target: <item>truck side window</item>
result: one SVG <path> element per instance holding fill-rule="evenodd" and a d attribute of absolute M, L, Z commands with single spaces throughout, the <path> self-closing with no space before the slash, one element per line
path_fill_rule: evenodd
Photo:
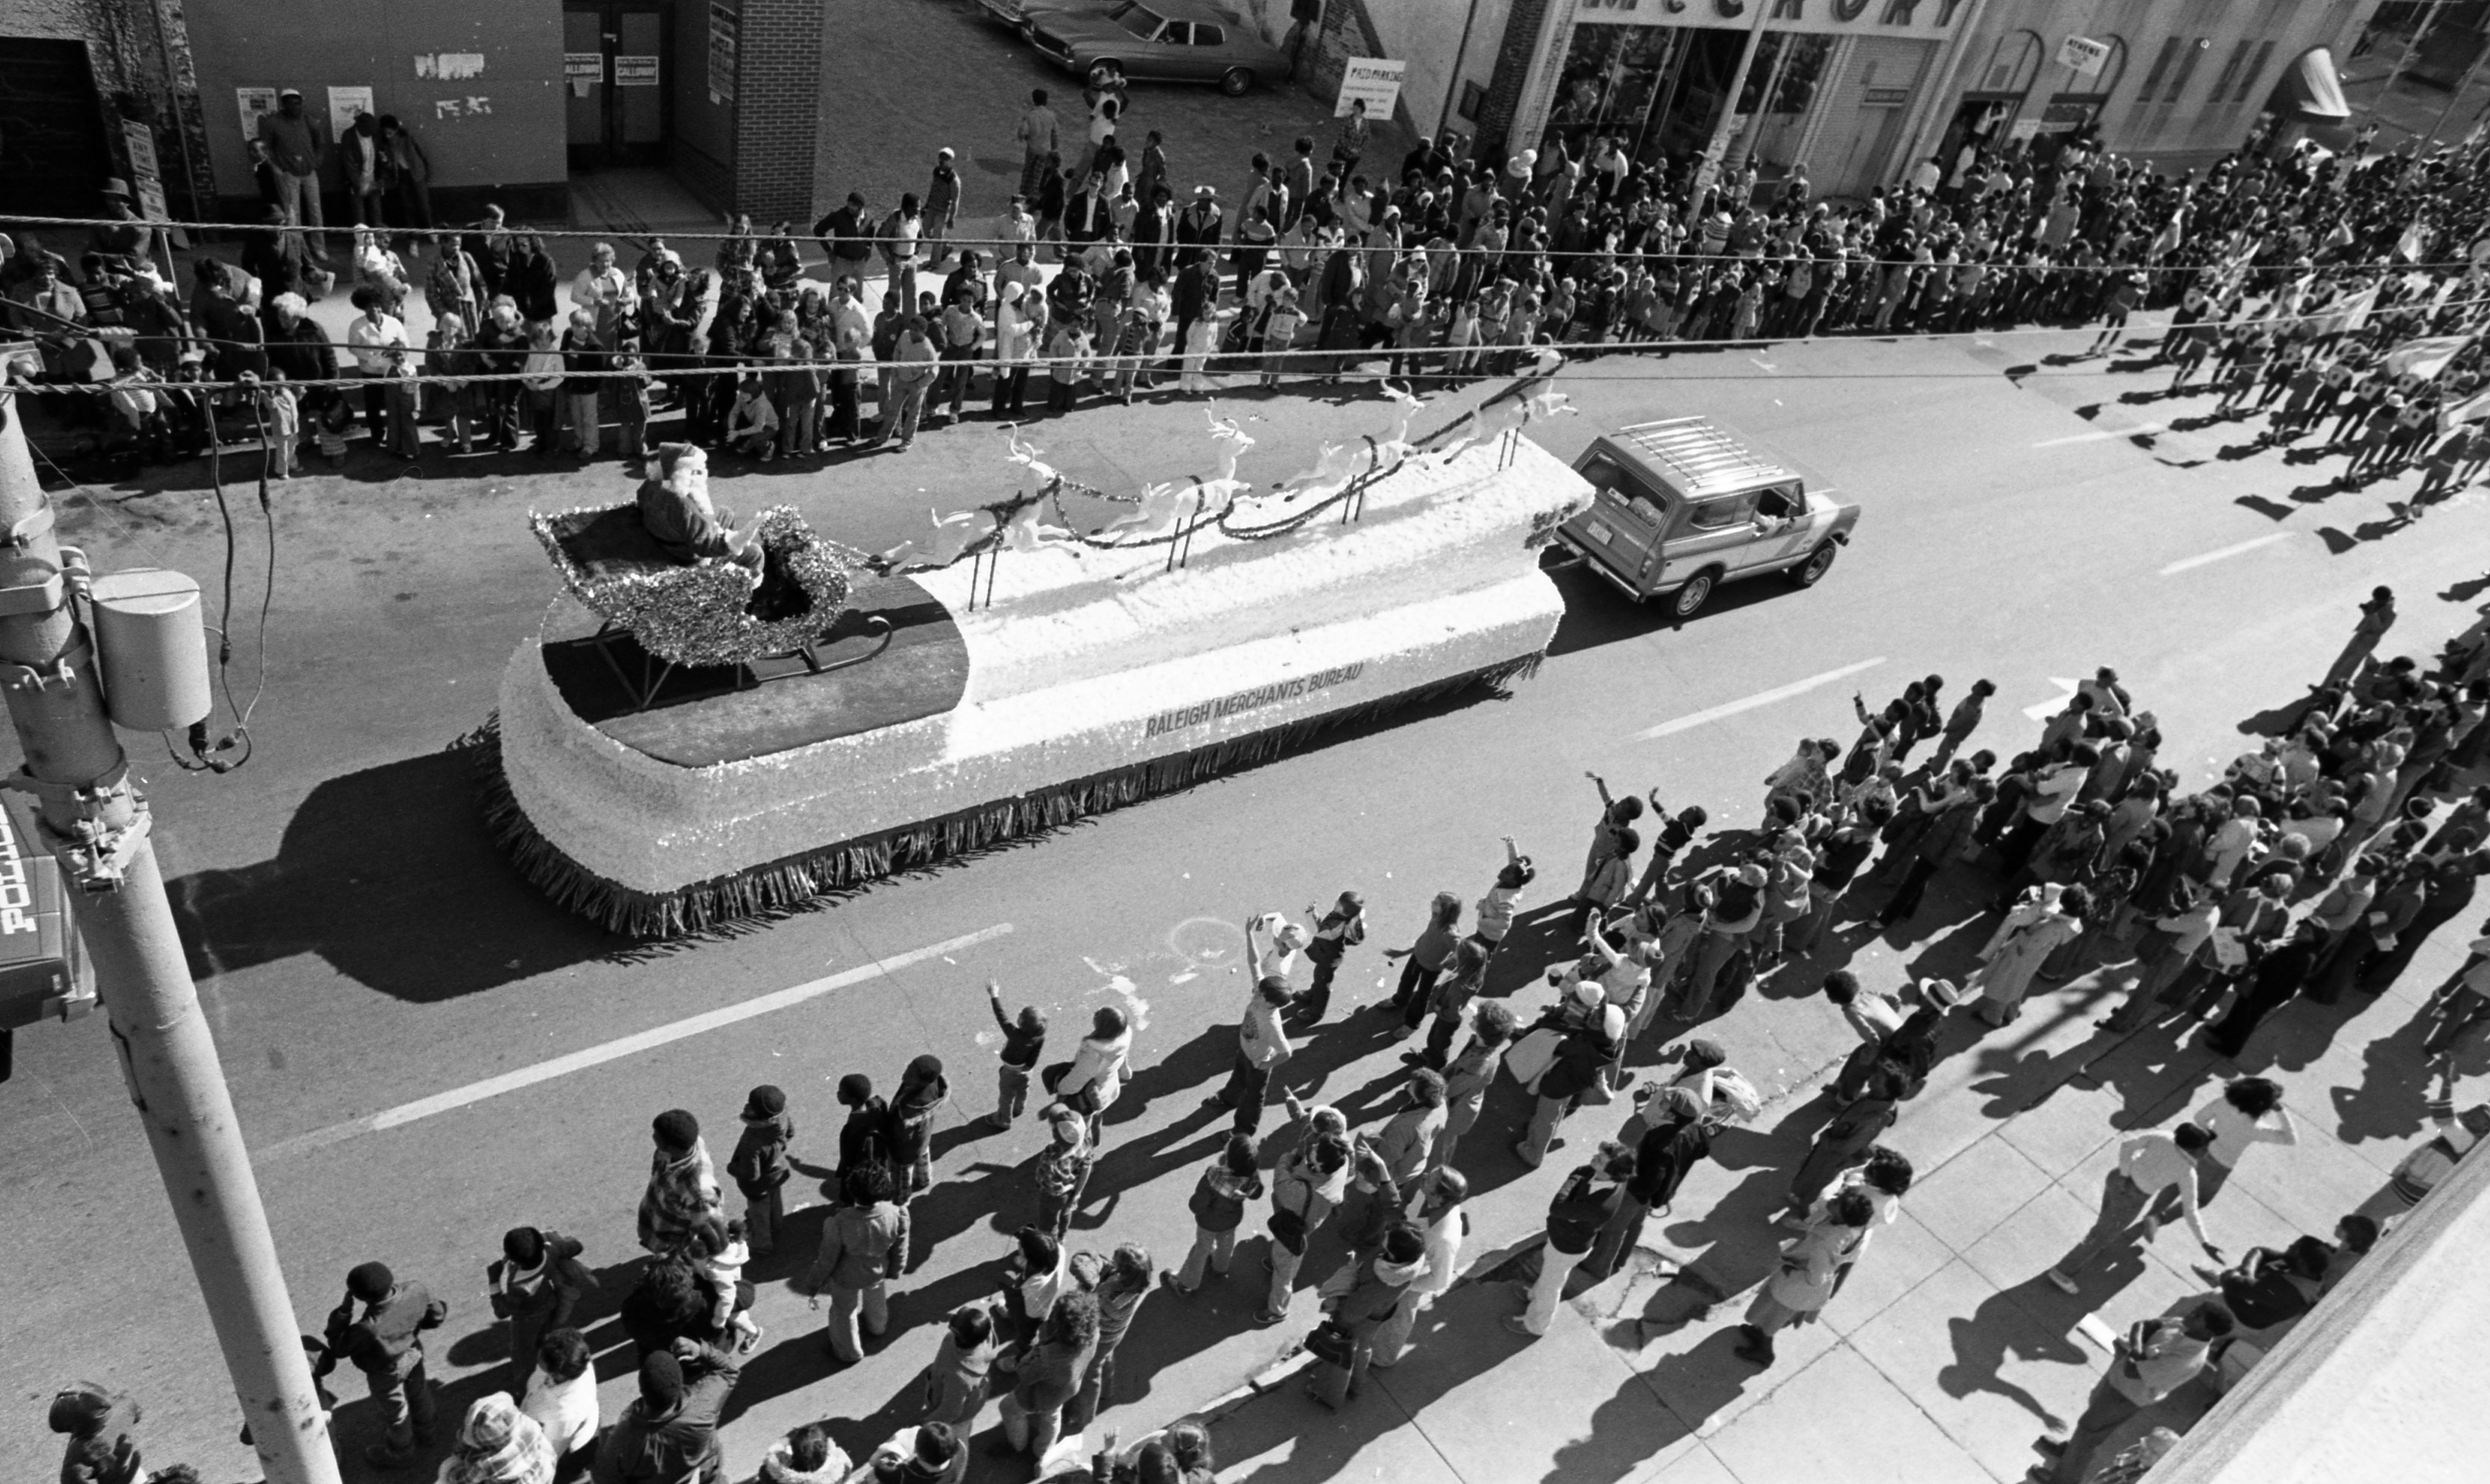
<path fill-rule="evenodd" d="M 1735 495 L 1703 502 L 1694 508 L 1691 524 L 1697 531 L 1718 531 L 1737 525 L 1747 520 L 1753 508 L 1752 496 Z"/>
<path fill-rule="evenodd" d="M 1804 507 L 1793 491 L 1785 487 L 1772 487 L 1761 492 L 1758 498 L 1757 510 L 1759 514 L 1776 519 L 1794 518 L 1804 512 Z"/>

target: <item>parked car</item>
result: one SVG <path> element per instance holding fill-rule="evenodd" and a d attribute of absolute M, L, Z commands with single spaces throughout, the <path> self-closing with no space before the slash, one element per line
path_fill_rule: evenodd
<path fill-rule="evenodd" d="M 1687 417 L 1628 426 L 1597 437 L 1574 466 L 1598 491 L 1592 507 L 1559 528 L 1558 540 L 1636 601 L 1666 597 L 1676 617 L 1689 617 L 1700 610 L 1723 583 L 1777 571 L 1800 588 L 1811 587 L 1827 573 L 1857 523 L 1860 507 L 1824 489 L 1810 489 L 1803 475 L 1757 453 L 1704 418 Z"/>
<path fill-rule="evenodd" d="M 1213 82 L 1230 96 L 1242 96 L 1259 80 L 1284 78 L 1288 68 L 1286 56 L 1265 42 L 1242 14 L 1203 0 L 980 0 L 999 21 L 1018 14 L 1022 32 L 1040 54 L 1083 77 L 1103 63 L 1131 80 Z"/>

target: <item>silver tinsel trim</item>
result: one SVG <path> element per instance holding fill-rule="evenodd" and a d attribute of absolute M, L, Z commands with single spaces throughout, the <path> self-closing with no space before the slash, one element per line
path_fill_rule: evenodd
<path fill-rule="evenodd" d="M 597 521 L 625 511 L 636 522 L 637 507 L 580 508 L 553 513 L 531 512 L 531 526 L 573 597 L 607 622 L 629 632 L 646 652 L 661 660 L 688 667 L 731 666 L 783 654 L 825 637 L 841 617 L 853 590 L 852 573 L 863 564 L 863 554 L 814 535 L 793 506 L 770 507 L 758 516 L 749 531 L 770 560 L 810 599 L 803 613 L 767 623 L 746 611 L 759 582 L 757 574 L 735 562 L 709 561 L 687 565 L 658 565 L 658 560 L 631 568 L 592 571 L 580 566 L 565 542 Z"/>

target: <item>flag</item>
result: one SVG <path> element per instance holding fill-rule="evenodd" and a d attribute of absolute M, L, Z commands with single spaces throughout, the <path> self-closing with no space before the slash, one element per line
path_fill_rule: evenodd
<path fill-rule="evenodd" d="M 2483 391 L 2460 402 L 2442 405 L 2438 421 L 2438 432 L 2444 434 L 2462 424 L 2490 418 L 2490 391 Z"/>
<path fill-rule="evenodd" d="M 2397 255 L 2415 262 L 2421 261 L 2427 247 L 2427 237 L 2420 219 L 2415 218 L 2399 239 L 2395 250 Z"/>
<path fill-rule="evenodd" d="M 2353 334 L 2363 327 L 2377 298 L 2378 286 L 2374 284 L 2339 298 L 2312 318 L 2312 325 L 2317 335 Z"/>
<path fill-rule="evenodd" d="M 2392 376 L 2411 374 L 2426 380 L 2435 378 L 2475 336 L 2468 335 L 2423 337 L 2406 341 L 2389 352 L 2385 360 L 2386 370 Z"/>

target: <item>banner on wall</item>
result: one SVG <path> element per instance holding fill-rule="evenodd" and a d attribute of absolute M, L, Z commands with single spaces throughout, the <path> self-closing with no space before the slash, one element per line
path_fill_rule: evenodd
<path fill-rule="evenodd" d="M 2112 47 L 2106 43 L 2079 36 L 2069 36 L 2062 44 L 2057 55 L 2057 64 L 2079 75 L 2096 76 L 2099 74 L 2112 52 Z"/>
<path fill-rule="evenodd" d="M 352 128 L 357 117 L 362 114 L 374 112 L 374 90 L 369 86 L 331 87 L 327 89 L 329 118 L 333 138 L 339 138 Z"/>
<path fill-rule="evenodd" d="M 246 145 L 254 145 L 259 137 L 258 121 L 261 117 L 277 112 L 277 89 L 271 87 L 239 87 L 235 89 L 243 136 Z"/>

